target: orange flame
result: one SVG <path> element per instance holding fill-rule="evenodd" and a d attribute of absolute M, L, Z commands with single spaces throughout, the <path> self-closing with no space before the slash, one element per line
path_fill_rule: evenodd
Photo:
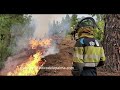
<path fill-rule="evenodd" d="M 7 75 L 10 76 L 32 76 L 37 75 L 38 72 L 40 68 L 39 63 L 41 60 L 42 52 L 38 50 L 39 51 L 35 51 L 37 52 L 32 56 L 32 54 L 27 61 L 16 67 L 16 69 L 12 72 L 8 72 Z M 31 41 L 30 39 L 30 44 L 32 49 L 34 49 L 38 46 L 50 46 L 51 42 L 51 39 L 46 39 L 41 41 L 41 42 L 34 39 L 32 39 Z"/>
<path fill-rule="evenodd" d="M 29 41 L 31 42 L 28 44 L 30 44 L 32 49 L 34 49 L 38 46 L 50 46 L 51 42 L 51 39 L 45 39 L 40 42 L 40 41 L 33 39 Z"/>

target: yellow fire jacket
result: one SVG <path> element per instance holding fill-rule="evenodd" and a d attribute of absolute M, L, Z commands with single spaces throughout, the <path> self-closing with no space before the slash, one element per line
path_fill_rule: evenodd
<path fill-rule="evenodd" d="M 77 62 L 82 64 L 83 62 L 84 66 L 89 67 L 96 67 L 100 61 L 105 61 L 105 57 L 104 50 L 102 46 L 98 40 L 97 40 L 92 36 L 90 36 L 86 34 L 86 35 L 81 36 L 76 42 L 75 47 L 74 45 L 74 49 L 73 62 Z"/>

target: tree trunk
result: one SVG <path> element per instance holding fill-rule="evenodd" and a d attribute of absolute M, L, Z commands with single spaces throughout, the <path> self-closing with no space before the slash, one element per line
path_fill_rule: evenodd
<path fill-rule="evenodd" d="M 105 27 L 103 43 L 104 48 L 106 57 L 106 62 L 103 70 L 106 70 L 112 72 L 110 71 L 116 72 L 120 71 L 120 14 L 107 14 L 105 18 Z"/>

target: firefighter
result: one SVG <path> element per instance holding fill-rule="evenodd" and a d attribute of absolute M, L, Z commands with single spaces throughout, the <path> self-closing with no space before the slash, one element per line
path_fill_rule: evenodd
<path fill-rule="evenodd" d="M 91 22 L 91 21 L 94 22 L 92 21 L 96 22 L 93 20 L 94 19 L 90 17 L 90 19 L 90 20 L 87 21 L 88 18 L 84 19 L 83 21 L 84 22 L 79 23 L 80 24 L 78 29 L 77 30 L 79 39 L 76 42 L 74 48 L 73 63 L 73 67 L 74 69 L 72 71 L 73 76 L 97 76 L 97 73 L 96 68 L 104 65 L 105 61 L 105 57 L 104 50 L 102 46 L 98 40 L 94 38 L 94 34 L 93 30 L 95 29 L 95 25 L 94 24 L 96 23 L 89 24 L 91 23 L 86 23 L 87 22 Z M 84 21 L 84 20 L 86 20 L 85 22 Z"/>

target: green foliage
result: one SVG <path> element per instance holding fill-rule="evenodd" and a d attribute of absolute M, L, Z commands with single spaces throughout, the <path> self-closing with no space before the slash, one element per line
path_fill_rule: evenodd
<path fill-rule="evenodd" d="M 0 61 L 0 71 L 4 66 L 4 61 Z"/>
<path fill-rule="evenodd" d="M 30 16 L 26 16 L 28 15 L 24 16 L 23 14 L 1 14 L 0 17 L 0 27 L 6 28 L 10 28 L 12 26 L 10 25 L 17 24 L 26 24 L 24 23 L 29 22 L 30 18 L 29 20 Z"/>
<path fill-rule="evenodd" d="M 76 25 L 78 21 L 77 14 L 73 14 L 71 18 L 71 26 L 74 30 L 74 28 Z"/>
<path fill-rule="evenodd" d="M 50 23 L 49 28 L 49 35 L 59 35 L 64 37 L 70 30 L 70 26 L 71 18 L 67 13 L 64 19 L 63 17 L 61 22 L 55 21 L 52 22 L 54 23 Z"/>
<path fill-rule="evenodd" d="M 4 43 L 3 40 L 0 44 L 0 69 L 4 66 L 4 62 L 7 57 L 11 54 L 11 51 L 6 45 L 7 42 Z M 5 41 L 5 40 L 4 39 L 4 41 Z"/>
<path fill-rule="evenodd" d="M 2 64 L 3 61 L 4 63 L 4 59 L 5 61 L 7 57 L 11 54 L 11 50 L 10 50 L 9 46 L 12 40 L 11 31 L 12 24 L 13 25 L 17 24 L 21 24 L 25 25 L 25 23 L 29 23 L 31 16 L 27 15 L 19 14 L 0 14 L 0 68 Z"/>
<path fill-rule="evenodd" d="M 95 39 L 96 38 L 101 41 L 103 40 L 104 33 L 104 29 L 105 21 L 104 23 L 105 14 L 92 14 L 92 16 L 96 16 L 96 22 L 98 26 L 100 29 L 99 31 L 97 28 L 94 30 Z"/>
<path fill-rule="evenodd" d="M 95 38 L 96 38 L 101 41 L 103 40 L 104 28 L 104 24 L 105 26 L 104 20 L 100 20 L 102 21 L 98 21 L 97 24 L 100 29 L 100 31 L 97 27 L 94 31 L 94 34 Z"/>
<path fill-rule="evenodd" d="M 93 16 L 92 17 L 96 16 L 97 18 L 96 17 L 97 21 L 99 21 L 104 20 L 104 19 L 106 15 L 107 14 L 89 14 Z"/>

